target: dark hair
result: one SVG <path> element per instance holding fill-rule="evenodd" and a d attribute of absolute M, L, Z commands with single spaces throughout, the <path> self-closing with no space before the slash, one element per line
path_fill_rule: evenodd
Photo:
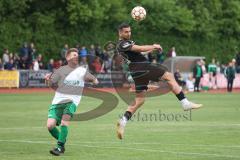
<path fill-rule="evenodd" d="M 127 23 L 123 23 L 118 26 L 118 31 L 124 29 L 122 28 L 127 28 L 131 26 Z"/>
<path fill-rule="evenodd" d="M 71 48 L 69 49 L 68 49 L 65 55 L 65 58 L 67 56 L 72 52 L 78 52 L 78 49 L 76 48 Z"/>

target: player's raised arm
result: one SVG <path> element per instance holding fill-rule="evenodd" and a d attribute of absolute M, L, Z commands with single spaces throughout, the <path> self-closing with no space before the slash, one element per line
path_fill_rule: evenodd
<path fill-rule="evenodd" d="M 162 47 L 158 44 L 154 44 L 152 45 L 134 45 L 131 47 L 131 51 L 140 52 L 148 52 L 149 53 L 154 50 L 162 50 Z"/>

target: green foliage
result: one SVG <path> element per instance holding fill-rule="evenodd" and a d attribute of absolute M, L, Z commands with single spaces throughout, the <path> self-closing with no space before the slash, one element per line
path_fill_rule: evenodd
<path fill-rule="evenodd" d="M 57 59 L 62 46 L 66 43 L 73 47 L 78 43 L 82 45 L 88 45 L 95 43 L 103 44 L 108 41 L 117 39 L 116 27 L 123 21 L 129 22 L 132 26 L 133 30 L 133 38 L 140 44 L 149 44 L 159 42 L 164 47 L 166 52 L 172 45 L 176 45 L 178 55 L 200 55 L 208 58 L 215 57 L 224 62 L 233 57 L 236 50 L 239 46 L 240 28 L 240 0 L 183 0 L 145 0 L 140 1 L 110 0 L 50 0 L 23 0 L 19 1 L 11 0 L 0 0 L 0 49 L 8 48 L 12 51 L 16 52 L 24 42 L 33 42 L 37 45 L 38 52 L 43 54 L 47 58 L 53 57 Z M 147 18 L 142 22 L 136 22 L 131 19 L 130 13 L 132 8 L 137 5 L 142 5 L 147 11 Z"/>

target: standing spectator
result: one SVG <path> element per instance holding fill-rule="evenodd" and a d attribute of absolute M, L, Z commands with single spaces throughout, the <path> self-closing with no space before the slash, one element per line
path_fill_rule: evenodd
<path fill-rule="evenodd" d="M 65 60 L 65 55 L 67 51 L 69 48 L 68 44 L 65 44 L 63 49 L 61 51 L 60 56 L 61 54 L 61 59 L 64 60 Z"/>
<path fill-rule="evenodd" d="M 104 50 L 103 55 L 103 59 L 104 71 L 107 73 L 111 71 L 111 62 L 112 62 L 108 51 Z"/>
<path fill-rule="evenodd" d="M 239 73 L 240 73 L 240 52 L 238 52 L 238 54 L 236 56 L 236 72 Z"/>
<path fill-rule="evenodd" d="M 76 46 L 77 51 L 78 49 L 78 53 L 80 56 L 80 53 L 81 49 L 80 44 L 77 43 Z"/>
<path fill-rule="evenodd" d="M 176 50 L 175 52 L 175 47 L 173 45 L 172 47 L 168 53 L 168 57 L 176 57 L 177 55 Z"/>
<path fill-rule="evenodd" d="M 79 64 L 83 65 L 87 65 L 87 50 L 85 46 L 83 46 L 80 51 L 80 55 L 79 55 L 81 59 L 81 63 Z"/>
<path fill-rule="evenodd" d="M 87 59 L 88 57 L 88 63 L 91 64 L 94 60 L 95 55 L 96 57 L 95 46 L 93 45 L 94 44 L 90 45 L 89 53 Z"/>
<path fill-rule="evenodd" d="M 225 71 L 225 76 L 227 79 L 227 90 L 228 92 L 232 92 L 233 84 L 233 82 L 235 78 L 235 70 L 233 66 L 233 63 L 231 62 L 229 62 L 229 64 Z"/>
<path fill-rule="evenodd" d="M 28 61 L 29 51 L 28 46 L 26 42 L 22 45 L 24 46 L 20 49 L 20 58 L 23 64 L 28 68 L 27 59 Z"/>
<path fill-rule="evenodd" d="M 32 43 L 34 42 L 30 43 L 28 50 L 28 57 L 27 61 L 28 65 L 32 65 L 34 59 L 36 59 L 36 49 L 34 43 Z"/>
<path fill-rule="evenodd" d="M 11 58 L 9 62 L 5 64 L 4 68 L 7 70 L 15 70 L 16 68 L 15 63 L 14 65 L 14 60 L 12 59 Z"/>
<path fill-rule="evenodd" d="M 6 48 L 5 47 L 3 54 L 2 61 L 3 65 L 4 65 L 9 62 L 10 58 L 9 57 L 9 50 Z"/>
<path fill-rule="evenodd" d="M 157 58 L 156 59 L 157 63 L 162 64 L 164 62 L 165 56 L 163 50 L 158 50 L 157 53 Z"/>
<path fill-rule="evenodd" d="M 53 72 L 54 66 L 54 60 L 52 59 L 50 59 L 48 65 L 47 64 L 47 69 L 51 72 Z"/>
<path fill-rule="evenodd" d="M 216 85 L 216 78 L 217 68 L 214 57 L 212 60 L 212 61 L 208 66 L 208 71 L 210 79 L 210 84 L 211 82 L 210 86 L 211 88 L 216 89 L 217 88 Z"/>
<path fill-rule="evenodd" d="M 201 78 L 203 75 L 201 64 L 201 62 L 202 61 L 198 60 L 196 65 L 193 70 L 193 78 L 195 78 L 194 90 L 195 92 L 199 92 L 200 91 L 199 88 Z"/>
<path fill-rule="evenodd" d="M 16 69 L 20 69 L 20 59 L 17 53 L 14 53 L 13 59 L 16 66 Z"/>
<path fill-rule="evenodd" d="M 100 45 L 96 45 L 95 50 L 96 57 L 97 56 L 101 57 L 99 56 L 102 54 L 102 50 Z"/>
<path fill-rule="evenodd" d="M 206 63 L 204 59 L 199 60 L 201 61 L 201 66 L 203 74 L 207 73 L 206 67 Z"/>

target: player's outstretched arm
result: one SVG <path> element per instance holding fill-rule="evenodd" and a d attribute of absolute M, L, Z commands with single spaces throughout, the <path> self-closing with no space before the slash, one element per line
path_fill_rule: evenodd
<path fill-rule="evenodd" d="M 99 83 L 98 79 L 93 75 L 91 73 L 87 72 L 84 78 L 85 81 L 89 81 L 93 83 L 94 85 L 98 85 Z"/>
<path fill-rule="evenodd" d="M 131 51 L 140 52 L 145 52 L 149 53 L 153 51 L 154 50 L 162 50 L 162 47 L 158 44 L 155 44 L 151 45 L 134 45 L 132 46 Z"/>

